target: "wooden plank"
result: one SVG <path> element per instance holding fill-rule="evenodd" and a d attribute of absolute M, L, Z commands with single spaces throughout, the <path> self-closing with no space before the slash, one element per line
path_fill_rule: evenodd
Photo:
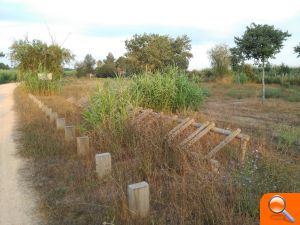
<path fill-rule="evenodd" d="M 242 130 L 238 129 L 236 130 L 229 135 L 218 145 L 206 155 L 206 158 L 210 159 L 213 156 L 221 149 L 234 139 L 241 131 Z"/>
<path fill-rule="evenodd" d="M 185 119 L 178 125 L 174 128 L 168 133 L 166 138 L 170 141 L 171 140 L 175 137 L 181 132 L 189 126 L 194 122 L 194 119 L 187 118 Z"/>
<path fill-rule="evenodd" d="M 211 130 L 216 126 L 214 125 L 216 124 L 212 123 L 210 124 L 204 129 L 199 133 L 197 135 L 196 134 L 194 138 L 187 143 L 186 148 L 188 148 L 192 145 L 199 140 Z"/>
<path fill-rule="evenodd" d="M 228 130 L 222 128 L 214 127 L 211 131 L 219 134 L 227 136 L 231 134 L 231 132 L 232 131 Z M 180 123 L 184 120 L 180 118 L 176 118 L 176 116 L 173 117 L 165 115 L 161 117 L 164 117 L 162 118 L 168 119 L 177 120 L 178 123 Z M 236 138 L 241 139 L 250 139 L 250 136 L 246 134 L 241 133 L 237 135 Z M 191 124 L 197 128 L 199 128 L 203 125 L 200 123 L 194 122 L 195 123 Z M 158 114 L 159 113 L 153 112 L 154 114 Z"/>
<path fill-rule="evenodd" d="M 247 145 L 249 141 L 249 139 L 241 139 L 240 142 L 241 153 L 240 160 L 241 165 L 245 164 L 244 163 L 246 153 L 247 147 Z"/>
<path fill-rule="evenodd" d="M 196 130 L 185 139 L 180 143 L 179 147 L 182 148 L 190 141 L 199 133 L 211 123 L 209 122 L 205 122 L 201 127 Z"/>

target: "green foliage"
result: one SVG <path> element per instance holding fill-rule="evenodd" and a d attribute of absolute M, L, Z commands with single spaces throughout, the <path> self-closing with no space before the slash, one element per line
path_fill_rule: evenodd
<path fill-rule="evenodd" d="M 234 72 L 233 75 L 233 79 L 234 83 L 243 84 L 247 82 L 248 82 L 248 76 L 245 74 L 247 73 L 241 72 L 242 73 L 238 72 Z"/>
<path fill-rule="evenodd" d="M 201 88 L 194 82 L 189 80 L 186 74 L 180 72 L 175 68 L 173 68 L 164 73 L 146 74 L 141 75 L 133 77 L 133 81 L 130 87 L 130 92 L 137 103 L 140 106 L 157 110 L 162 110 L 173 111 L 185 109 L 187 108 L 196 109 L 200 106 L 203 100 L 203 92 Z"/>
<path fill-rule="evenodd" d="M 124 128 L 124 123 L 128 116 L 128 110 L 132 104 L 131 96 L 128 90 L 124 84 L 124 80 L 120 79 L 116 79 L 113 83 L 108 81 L 106 81 L 103 87 L 98 89 L 95 94 L 91 97 L 89 107 L 83 112 L 83 116 L 85 121 L 85 128 L 89 129 L 92 128 L 108 127 L 112 130 L 117 130 L 118 132 L 122 132 Z"/>
<path fill-rule="evenodd" d="M 107 55 L 105 60 L 102 61 L 106 64 L 114 64 L 115 62 L 115 58 L 111 52 L 109 52 L 108 55 Z"/>
<path fill-rule="evenodd" d="M 288 150 L 294 146 L 295 145 L 299 145 L 300 143 L 300 128 L 298 127 L 293 127 L 285 125 L 282 125 L 278 127 L 278 133 L 279 143 L 280 147 L 284 150 Z M 299 148 L 298 149 L 299 151 Z"/>
<path fill-rule="evenodd" d="M 246 30 L 242 37 L 235 37 L 235 42 L 237 45 L 245 55 L 247 59 L 254 59 L 261 62 L 266 62 L 269 58 L 273 58 L 276 54 L 280 52 L 280 50 L 283 46 L 283 42 L 288 38 L 286 37 L 292 36 L 288 32 L 284 32 L 278 29 L 275 29 L 274 26 L 267 25 L 263 25 L 252 23 L 251 25 L 246 27 Z"/>
<path fill-rule="evenodd" d="M 1 70 L 0 68 L 0 84 L 12 82 L 15 82 L 17 79 L 17 71 L 15 70 Z"/>
<path fill-rule="evenodd" d="M 217 76 L 223 76 L 229 73 L 230 63 L 231 63 L 230 58 L 230 52 L 227 45 L 225 44 L 219 44 L 221 45 L 217 45 L 210 50 L 208 52 L 209 57 L 211 62 L 211 66 L 212 66 Z"/>
<path fill-rule="evenodd" d="M 57 93 L 61 91 L 62 83 L 63 82 L 59 79 L 49 80 L 41 80 L 34 74 L 30 74 L 32 73 L 28 72 L 24 74 L 23 79 L 25 85 L 25 89 L 29 92 L 34 93 L 32 94 L 51 95 Z"/>
<path fill-rule="evenodd" d="M 113 65 L 115 64 L 104 64 L 100 67 L 97 67 L 95 71 L 97 77 L 116 77 L 117 71 L 115 66 Z"/>
<path fill-rule="evenodd" d="M 243 71 L 246 75 L 249 81 L 254 81 L 256 76 L 254 71 L 251 65 L 247 64 L 246 63 L 243 67 Z"/>
<path fill-rule="evenodd" d="M 134 70 L 142 72 L 145 71 L 152 71 L 159 70 L 171 65 L 176 66 L 182 69 L 188 69 L 189 60 L 192 56 L 191 51 L 191 41 L 186 35 L 173 39 L 166 35 L 150 34 L 145 34 L 141 35 L 134 35 L 132 39 L 124 41 L 127 51 L 126 55 L 128 60 L 128 64 L 135 68 Z"/>
<path fill-rule="evenodd" d="M 294 48 L 294 51 L 297 55 L 297 57 L 300 57 L 300 44 Z"/>
<path fill-rule="evenodd" d="M 9 66 L 3 63 L 0 63 L 0 70 L 8 70 L 11 68 Z"/>
<path fill-rule="evenodd" d="M 265 93 L 265 97 L 268 98 L 279 98 L 283 96 L 282 89 L 278 88 L 267 88 Z"/>
<path fill-rule="evenodd" d="M 34 40 L 31 42 L 27 39 L 23 40 L 15 41 L 10 48 L 11 52 L 10 55 L 12 60 L 16 63 L 20 73 L 22 79 L 25 73 L 33 76 L 37 76 L 37 73 L 46 71 L 53 74 L 54 79 L 59 79 L 63 72 L 63 65 L 70 62 L 74 57 L 68 49 L 62 48 L 56 44 L 48 45 L 39 40 Z"/>
<path fill-rule="evenodd" d="M 256 95 L 256 94 L 255 90 L 244 87 L 237 89 L 232 89 L 227 92 L 226 95 L 230 97 L 238 99 L 242 99 L 246 98 L 255 97 Z"/>
<path fill-rule="evenodd" d="M 5 56 L 6 55 L 2 52 L 0 52 L 0 58 Z"/>
<path fill-rule="evenodd" d="M 244 64 L 245 58 L 240 48 L 236 47 L 232 47 L 234 48 L 230 48 L 230 55 L 231 67 L 233 71 L 238 72 L 242 70 Z"/>
<path fill-rule="evenodd" d="M 76 73 L 77 77 L 85 76 L 86 75 L 94 72 L 95 60 L 92 56 L 91 54 L 87 54 L 82 62 L 77 62 L 75 65 Z"/>

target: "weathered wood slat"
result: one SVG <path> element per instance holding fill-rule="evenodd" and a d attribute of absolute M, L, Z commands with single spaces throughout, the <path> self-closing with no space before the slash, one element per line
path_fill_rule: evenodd
<path fill-rule="evenodd" d="M 194 119 L 187 118 L 185 119 L 178 125 L 170 131 L 167 135 L 167 137 L 166 137 L 168 141 L 172 140 L 175 137 L 181 132 L 184 130 L 194 122 Z"/>
<path fill-rule="evenodd" d="M 180 143 L 179 147 L 182 148 L 190 141 L 199 133 L 208 126 L 210 122 L 205 122 L 201 127 L 196 130 L 185 139 Z"/>
<path fill-rule="evenodd" d="M 187 143 L 186 148 L 188 148 L 193 145 L 193 144 L 199 140 L 211 130 L 216 126 L 214 125 L 216 124 L 212 123 L 210 124 L 199 133 L 197 135 L 196 134 L 194 138 Z"/>
<path fill-rule="evenodd" d="M 226 137 L 220 144 L 213 148 L 214 149 L 210 151 L 206 156 L 206 158 L 210 159 L 213 156 L 221 149 L 234 139 L 241 131 L 242 130 L 238 129 L 236 130 Z"/>

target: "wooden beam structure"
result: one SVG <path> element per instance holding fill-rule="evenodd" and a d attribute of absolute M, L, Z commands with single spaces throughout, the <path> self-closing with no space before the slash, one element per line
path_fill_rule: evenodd
<path fill-rule="evenodd" d="M 207 159 L 210 159 L 219 151 L 225 146 L 229 143 L 239 134 L 240 134 L 241 130 L 239 129 L 236 130 L 229 135 L 218 145 L 211 150 L 206 156 Z"/>
<path fill-rule="evenodd" d="M 185 119 L 178 125 L 169 132 L 166 137 L 167 140 L 170 141 L 176 137 L 176 136 L 188 127 L 193 123 L 194 123 L 194 119 L 187 118 Z"/>

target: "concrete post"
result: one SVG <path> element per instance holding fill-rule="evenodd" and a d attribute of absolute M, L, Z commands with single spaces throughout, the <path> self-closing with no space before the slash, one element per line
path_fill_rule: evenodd
<path fill-rule="evenodd" d="M 55 121 L 57 121 L 55 120 L 59 117 L 58 116 L 57 112 L 52 112 L 50 115 L 50 122 L 53 123 Z"/>
<path fill-rule="evenodd" d="M 96 171 L 99 178 L 101 178 L 106 175 L 110 173 L 111 171 L 111 154 L 109 153 L 104 153 L 100 154 L 96 154 L 95 158 L 96 164 Z"/>
<path fill-rule="evenodd" d="M 75 139 L 75 126 L 65 126 L 65 140 L 69 142 L 70 141 L 76 140 Z"/>
<path fill-rule="evenodd" d="M 88 154 L 90 150 L 89 147 L 89 138 L 88 136 L 85 136 L 81 137 L 77 137 L 77 151 L 78 155 L 84 155 Z"/>
<path fill-rule="evenodd" d="M 148 215 L 150 206 L 149 205 L 150 198 L 149 193 L 149 187 L 148 183 L 143 181 L 139 183 L 128 185 L 127 193 L 128 195 L 128 205 L 129 209 L 132 214 L 137 216 L 144 217 Z"/>
<path fill-rule="evenodd" d="M 56 121 L 56 128 L 59 130 L 64 129 L 65 125 L 65 118 L 57 118 Z"/>

